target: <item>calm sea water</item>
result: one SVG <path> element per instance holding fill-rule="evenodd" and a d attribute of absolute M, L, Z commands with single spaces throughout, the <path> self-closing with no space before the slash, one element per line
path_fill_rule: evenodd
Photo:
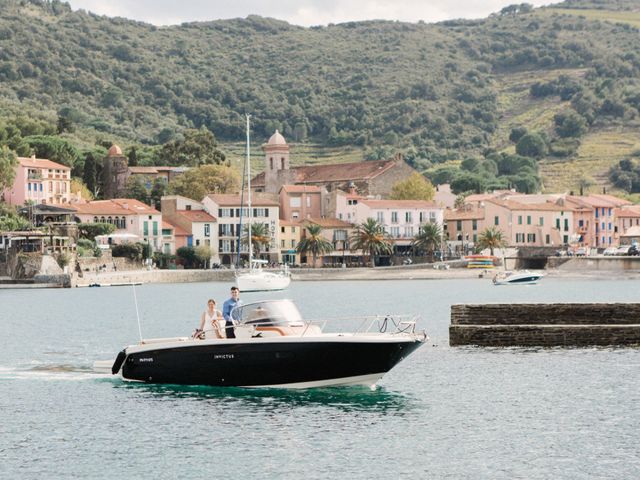
<path fill-rule="evenodd" d="M 112 359 L 124 345 L 137 342 L 138 332 L 132 289 L 127 287 L 53 290 L 0 290 L 0 478 L 453 478 L 521 478 L 525 479 L 640 478 L 640 349 L 502 349 L 452 348 L 448 346 L 449 307 L 453 302 L 523 302 L 640 301 L 639 281 L 581 281 L 547 278 L 539 286 L 493 287 L 488 280 L 341 282 L 297 282 L 286 293 L 245 294 L 242 299 L 293 298 L 307 318 L 398 312 L 422 314 L 420 327 L 428 330 L 432 340 L 384 377 L 377 389 L 341 388 L 302 391 L 233 389 L 130 384 L 113 377 L 91 373 L 93 360 Z M 195 328 L 208 297 L 224 301 L 230 285 L 221 283 L 145 285 L 136 289 L 144 337 L 187 335 Z"/>

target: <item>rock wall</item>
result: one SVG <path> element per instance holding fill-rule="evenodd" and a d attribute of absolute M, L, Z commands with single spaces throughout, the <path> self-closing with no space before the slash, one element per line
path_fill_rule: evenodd
<path fill-rule="evenodd" d="M 495 304 L 451 305 L 450 346 L 468 345 L 487 346 L 577 346 L 600 345 L 640 345 L 640 303 L 589 303 L 585 304 Z"/>

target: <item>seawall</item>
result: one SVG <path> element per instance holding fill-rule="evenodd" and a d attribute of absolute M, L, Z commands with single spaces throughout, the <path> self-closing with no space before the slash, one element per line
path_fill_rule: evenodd
<path fill-rule="evenodd" d="M 519 346 L 571 346 L 640 345 L 640 303 L 602 303 L 564 304 L 456 304 L 451 305 L 450 346 L 470 345 L 498 347 Z"/>

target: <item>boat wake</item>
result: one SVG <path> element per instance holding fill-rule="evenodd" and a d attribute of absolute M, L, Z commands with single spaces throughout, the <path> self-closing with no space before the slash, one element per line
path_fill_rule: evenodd
<path fill-rule="evenodd" d="M 92 366 L 65 364 L 39 364 L 34 365 L 12 367 L 0 366 L 0 380 L 17 379 L 30 379 L 53 380 L 76 381 L 99 378 L 108 376 L 102 372 L 95 371 Z"/>

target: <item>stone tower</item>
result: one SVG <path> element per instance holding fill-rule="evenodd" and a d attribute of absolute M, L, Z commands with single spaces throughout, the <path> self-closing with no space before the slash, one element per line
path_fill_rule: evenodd
<path fill-rule="evenodd" d="M 125 186 L 128 170 L 128 158 L 124 156 L 120 147 L 114 144 L 109 149 L 107 155 L 103 161 L 102 179 L 103 191 L 103 199 L 118 198 L 125 190 Z"/>
<path fill-rule="evenodd" d="M 276 130 L 267 143 L 261 147 L 265 153 L 265 192 L 274 193 L 278 193 L 282 182 L 281 178 L 283 177 L 282 173 L 289 170 L 289 148 L 283 136 Z"/>

